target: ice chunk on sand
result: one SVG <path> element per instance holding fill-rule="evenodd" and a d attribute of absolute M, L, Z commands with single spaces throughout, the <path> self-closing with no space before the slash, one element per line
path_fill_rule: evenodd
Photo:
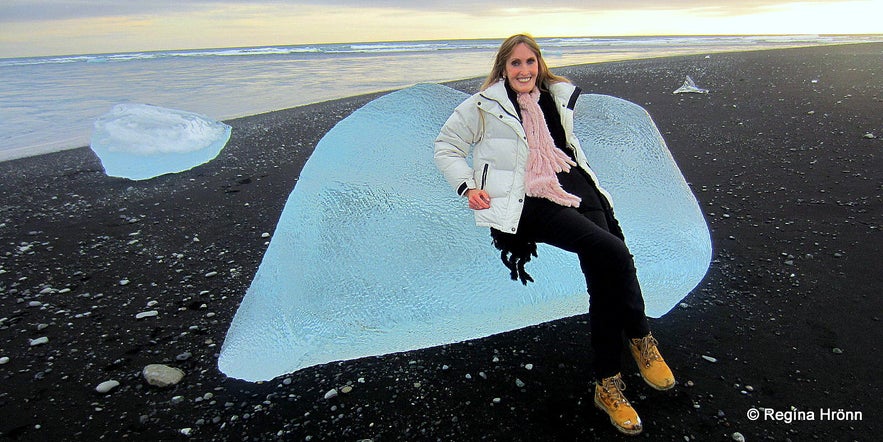
<path fill-rule="evenodd" d="M 228 330 L 218 362 L 220 370 L 231 377 L 252 381 L 265 380 L 316 364 L 422 348 L 481 337 L 586 312 L 588 305 L 585 283 L 575 255 L 543 245 L 528 269 L 537 282 L 526 287 L 510 280 L 486 228 L 477 228 L 464 200 L 454 194 L 433 164 L 433 142 L 444 122 L 467 95 L 440 85 L 420 85 L 375 99 L 339 123 L 322 138 L 308 162 L 286 204 L 265 256 Z M 609 96 L 583 95 L 578 102 L 576 127 L 593 166 L 611 194 L 637 265 L 649 315 L 658 317 L 674 307 L 703 278 L 711 259 L 710 235 L 697 203 L 648 114 L 637 105 Z"/>
<path fill-rule="evenodd" d="M 101 161 L 107 175 L 138 180 L 148 179 L 164 174 L 185 171 L 214 159 L 224 147 L 231 134 L 231 127 L 199 114 L 143 104 L 121 104 L 113 107 L 110 112 L 100 117 L 94 124 L 91 147 Z"/>
<path fill-rule="evenodd" d="M 673 92 L 674 94 L 687 93 L 698 93 L 705 94 L 709 92 L 708 90 L 697 87 L 695 83 L 692 78 L 688 75 L 685 80 L 682 86 L 674 91 Z"/>

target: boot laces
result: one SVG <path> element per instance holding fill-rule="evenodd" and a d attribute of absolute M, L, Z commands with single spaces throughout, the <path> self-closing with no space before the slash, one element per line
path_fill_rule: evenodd
<path fill-rule="evenodd" d="M 624 382 L 619 375 L 607 378 L 602 380 L 602 389 L 611 400 L 614 407 L 618 408 L 619 404 L 624 404 L 628 405 L 629 403 L 622 392 L 626 387 Z"/>
<path fill-rule="evenodd" d="M 641 357 L 645 365 L 649 366 L 651 362 L 660 358 L 661 358 L 657 348 L 658 342 L 650 333 L 646 336 L 639 339 L 635 339 L 637 348 L 640 351 Z"/>

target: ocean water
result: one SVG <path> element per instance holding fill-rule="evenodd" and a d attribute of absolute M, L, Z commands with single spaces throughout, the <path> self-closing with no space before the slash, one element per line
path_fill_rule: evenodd
<path fill-rule="evenodd" d="M 200 113 L 214 119 L 222 120 L 366 93 L 396 89 L 422 82 L 440 82 L 486 75 L 500 40 L 452 40 L 440 41 L 362 43 L 143 52 L 28 58 L 0 59 L 0 161 L 88 145 L 95 120 L 118 103 L 142 103 Z M 740 37 L 680 37 L 560 38 L 538 39 L 550 67 L 648 57 L 882 40 L 881 36 L 744 36 Z"/>

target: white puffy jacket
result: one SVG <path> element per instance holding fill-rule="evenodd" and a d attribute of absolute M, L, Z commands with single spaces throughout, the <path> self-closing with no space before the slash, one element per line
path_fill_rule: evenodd
<path fill-rule="evenodd" d="M 468 189 L 483 189 L 489 194 L 491 201 L 489 209 L 474 211 L 477 225 L 494 228 L 507 233 L 516 233 L 521 215 L 525 196 L 524 177 L 529 150 L 525 133 L 517 112 L 507 93 L 503 80 L 472 96 L 459 105 L 443 126 L 435 142 L 434 161 L 450 185 L 462 196 Z M 549 90 L 558 108 L 568 145 L 574 151 L 577 164 L 589 174 L 597 184 L 597 178 L 587 163 L 585 155 L 573 131 L 573 110 L 581 89 L 571 84 L 562 82 L 550 85 Z M 604 196 L 611 202 L 610 194 L 598 187 Z M 472 166 L 465 160 L 472 151 Z"/>

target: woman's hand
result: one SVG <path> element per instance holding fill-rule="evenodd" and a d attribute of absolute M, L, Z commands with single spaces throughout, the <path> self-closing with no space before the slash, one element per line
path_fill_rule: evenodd
<path fill-rule="evenodd" d="M 490 198 L 488 194 L 485 190 L 479 189 L 468 189 L 465 194 L 468 200 L 469 208 L 473 210 L 482 210 L 490 208 Z"/>

